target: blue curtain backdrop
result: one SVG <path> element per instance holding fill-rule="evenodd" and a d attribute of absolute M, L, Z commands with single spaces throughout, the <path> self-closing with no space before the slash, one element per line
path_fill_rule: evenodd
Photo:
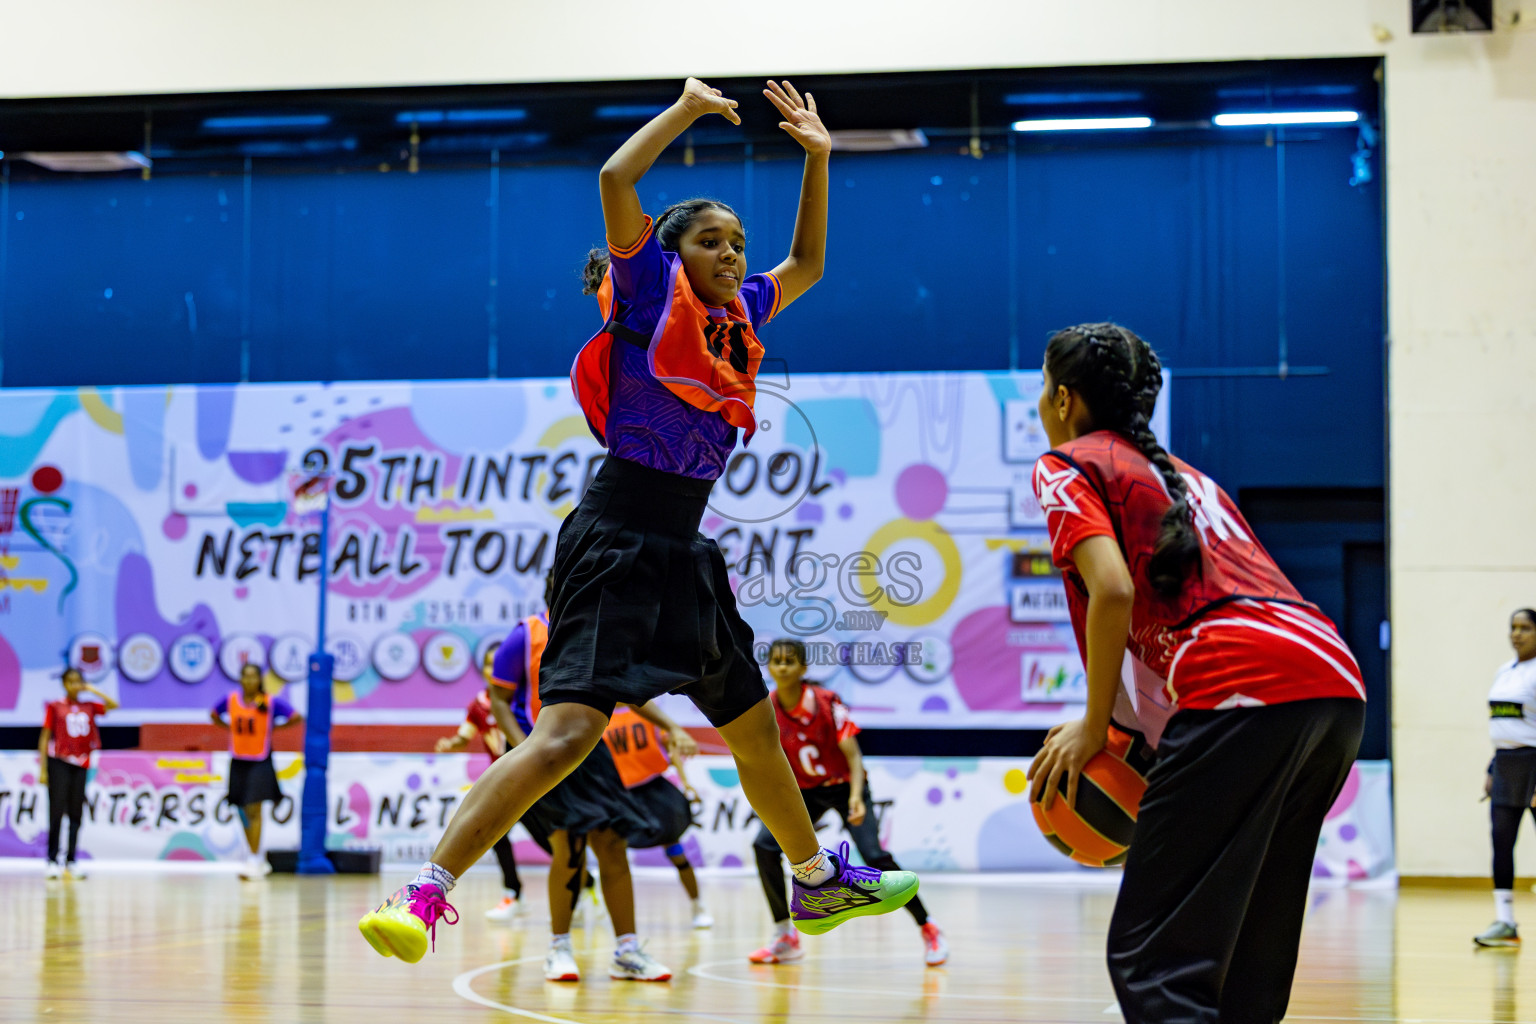
<path fill-rule="evenodd" d="M 830 247 L 826 279 L 763 334 L 769 350 L 796 372 L 1034 368 L 1051 329 L 1086 320 L 1117 319 L 1147 337 L 1179 377 L 1173 447 L 1235 491 L 1248 487 L 1381 487 L 1383 480 L 1383 267 L 1379 186 L 1348 185 L 1355 132 L 1323 129 L 1270 141 L 1261 132 L 1192 134 L 1161 144 L 1010 145 L 979 160 L 944 150 L 834 157 Z M 598 321 L 594 303 L 579 294 L 585 250 L 603 240 L 594 168 L 509 166 L 419 173 L 289 173 L 260 160 L 246 176 L 8 182 L 0 254 L 0 352 L 5 386 L 233 381 L 560 376 Z M 731 202 L 746 220 L 751 268 L 769 270 L 787 250 L 796 206 L 800 162 L 751 158 L 657 166 L 641 185 L 648 210 L 700 193 Z M 1288 364 L 1312 375 L 1231 377 L 1234 368 L 1277 367 L 1283 349 Z"/>

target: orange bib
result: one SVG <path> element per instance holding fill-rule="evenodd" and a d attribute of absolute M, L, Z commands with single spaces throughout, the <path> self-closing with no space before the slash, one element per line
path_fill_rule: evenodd
<path fill-rule="evenodd" d="M 619 707 L 615 711 L 604 734 L 604 740 L 609 747 L 622 780 L 626 788 L 633 788 L 664 773 L 670 764 L 659 735 L 652 724 L 627 707 Z"/>
<path fill-rule="evenodd" d="M 525 659 L 525 681 L 528 692 L 528 717 L 530 722 L 536 722 L 541 706 L 539 694 L 539 671 L 543 653 L 548 643 L 549 636 L 548 627 L 542 615 L 534 615 L 524 620 L 527 630 L 527 642 Z"/>
<path fill-rule="evenodd" d="M 572 386 L 593 434 L 605 447 L 611 392 L 610 373 L 615 343 L 632 344 L 647 351 L 648 368 L 655 378 L 680 399 L 705 412 L 718 412 L 727 422 L 744 430 L 747 443 L 755 433 L 755 380 L 764 352 L 740 298 L 733 299 L 724 318 L 711 318 L 708 308 L 694 293 L 679 260 L 672 260 L 666 304 L 654 332 L 648 337 L 612 320 L 614 301 L 611 269 L 596 294 L 606 325 L 584 345 L 571 369 Z"/>
<path fill-rule="evenodd" d="M 263 699 L 254 704 L 246 704 L 240 691 L 229 695 L 227 709 L 231 739 L 231 753 L 233 757 L 244 760 L 261 760 L 270 755 L 271 717 L 270 705 Z"/>

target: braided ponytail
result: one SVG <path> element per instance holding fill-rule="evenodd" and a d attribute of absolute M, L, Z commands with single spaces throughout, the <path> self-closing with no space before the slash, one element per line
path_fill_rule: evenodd
<path fill-rule="evenodd" d="M 720 201 L 706 198 L 694 198 L 671 205 L 655 218 L 652 227 L 661 248 L 665 251 L 676 252 L 681 236 L 702 210 L 719 209 L 741 221 L 740 216 L 728 205 Z M 610 259 L 607 247 L 596 247 L 589 250 L 587 262 L 582 271 L 583 295 L 596 295 L 609 268 Z"/>
<path fill-rule="evenodd" d="M 1053 383 L 1079 392 L 1090 410 L 1095 428 L 1114 430 L 1128 439 L 1160 474 L 1172 503 L 1162 518 L 1160 533 L 1148 566 L 1148 578 L 1155 591 L 1164 598 L 1176 597 L 1201 557 L 1199 539 L 1194 527 L 1187 483 L 1151 431 L 1150 420 L 1162 383 L 1160 362 L 1150 347 L 1132 331 L 1111 323 L 1084 324 L 1057 332 L 1047 344 L 1045 367 Z"/>

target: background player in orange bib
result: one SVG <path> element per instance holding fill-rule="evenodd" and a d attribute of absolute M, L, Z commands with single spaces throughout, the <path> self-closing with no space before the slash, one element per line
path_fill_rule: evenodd
<path fill-rule="evenodd" d="M 650 720 L 629 706 L 617 706 L 603 737 L 627 790 L 645 806 L 660 827 L 655 833 L 630 838 L 631 849 L 663 848 L 671 863 L 677 868 L 680 880 L 691 901 L 692 924 L 695 929 L 711 928 L 715 921 L 702 900 L 695 871 L 680 842 L 692 822 L 692 804 L 697 798 L 689 786 L 683 765 L 685 757 L 677 747 L 686 733 L 652 702 L 645 708 Z M 665 774 L 670 767 L 675 769 L 682 786 L 681 790 Z"/>
<path fill-rule="evenodd" d="M 1037 460 L 1033 484 L 1050 532 L 1053 559 L 1061 569 L 1089 690 L 1085 718 L 1053 728 L 1031 767 L 1032 798 L 1056 799 L 1060 782 L 1073 806 L 1083 765 L 1104 747 L 1127 653 L 1160 678 L 1176 708 L 1163 731 L 1140 808 L 1108 936 L 1110 975 L 1127 1024 L 1147 1022 L 1277 1022 L 1286 1014 L 1318 835 L 1354 761 L 1364 722 L 1364 688 L 1357 664 L 1331 621 L 1303 599 L 1271 559 L 1229 497 L 1213 481 L 1163 450 L 1148 426 L 1162 382 L 1160 361 L 1142 339 L 1115 324 L 1087 324 L 1060 331 L 1047 344 L 1039 412 L 1053 450 Z"/>
<path fill-rule="evenodd" d="M 39 739 L 39 782 L 49 791 L 49 831 L 46 874 L 50 879 L 59 877 L 61 869 L 58 860 L 62 825 L 66 815 L 70 823 L 65 859 L 62 870 L 66 877 L 83 878 L 84 874 L 76 865 L 77 842 L 83 810 L 85 788 L 92 753 L 102 747 L 96 719 L 119 706 L 117 702 L 86 682 L 79 668 L 65 668 L 62 679 L 66 698 L 48 703 Z M 100 697 L 100 702 L 80 699 L 85 692 Z"/>
<path fill-rule="evenodd" d="M 498 723 L 491 692 L 497 689 L 493 675 L 494 658 L 501 645 L 498 641 L 486 651 L 481 669 L 486 685 L 467 706 L 465 719 L 454 735 L 440 738 L 434 747 L 438 753 L 464 750 L 475 736 L 480 737 L 492 762 L 526 736 L 513 720 L 508 726 L 515 731 L 508 735 Z M 486 911 L 486 917 L 492 921 L 507 922 L 521 911 L 520 899 L 522 888 L 509 832 L 496 841 L 492 848 L 503 876 L 503 896 L 497 905 Z M 535 834 L 534 839 L 548 852 L 548 841 Z"/>
<path fill-rule="evenodd" d="M 840 816 L 866 865 L 886 871 L 900 870 L 896 860 L 880 845 L 878 820 L 871 810 L 873 802 L 856 736 L 860 730 L 837 693 L 804 680 L 807 669 L 805 646 L 798 640 L 778 639 L 770 647 L 768 669 L 777 689 L 770 697 L 776 716 L 781 740 L 812 822 L 817 824 L 829 809 Z M 780 963 L 798 961 L 803 955 L 799 937 L 790 924 L 781 851 L 771 832 L 763 827 L 753 842 L 760 880 L 775 922 L 775 934 L 766 946 L 748 955 L 753 963 Z M 949 949 L 945 938 L 918 896 L 905 905 L 920 928 L 927 966 L 939 966 L 948 961 Z"/>
<path fill-rule="evenodd" d="M 626 850 L 634 838 L 655 833 L 658 823 L 627 791 L 606 745 L 599 742 L 578 767 L 530 807 L 522 819 L 529 831 L 547 838 L 552 859 L 547 883 L 551 921 L 551 944 L 544 966 L 547 981 L 580 981 L 570 934 L 575 910 L 586 878 L 586 858 L 589 845 L 597 859 L 601 884 L 616 937 L 616 948 L 609 970 L 610 977 L 621 980 L 664 981 L 671 979 L 670 969 L 651 958 L 642 948 L 636 930 L 632 879 Z M 492 705 L 499 711 L 498 720 L 509 711 L 517 736 L 532 734 L 542 709 L 538 694 L 543 655 L 548 641 L 548 615 L 541 613 L 519 622 L 499 649 L 491 667 Z"/>
<path fill-rule="evenodd" d="M 303 719 L 282 696 L 269 697 L 264 691 L 261 668 L 249 662 L 242 666 L 240 674 L 241 689 L 224 696 L 210 713 L 211 721 L 230 732 L 230 768 L 227 799 L 239 814 L 248 844 L 248 856 L 241 870 L 242 877 L 258 878 L 270 872 L 270 865 L 261 856 L 262 803 L 280 801 L 282 797 L 271 756 L 273 729 L 299 725 Z"/>

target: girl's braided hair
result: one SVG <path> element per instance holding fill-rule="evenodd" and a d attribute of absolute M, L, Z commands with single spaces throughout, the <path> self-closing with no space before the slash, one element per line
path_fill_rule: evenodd
<path fill-rule="evenodd" d="M 1150 422 L 1163 379 L 1160 361 L 1147 343 L 1133 332 L 1114 323 L 1094 323 L 1065 328 L 1051 337 L 1046 347 L 1045 368 L 1053 384 L 1078 392 L 1089 408 L 1094 428 L 1116 431 L 1132 442 L 1160 474 L 1173 503 L 1162 518 L 1161 529 L 1148 568 L 1148 578 L 1155 591 L 1165 599 L 1177 596 L 1200 557 L 1200 544 L 1194 525 L 1187 483 L 1151 431 Z"/>

